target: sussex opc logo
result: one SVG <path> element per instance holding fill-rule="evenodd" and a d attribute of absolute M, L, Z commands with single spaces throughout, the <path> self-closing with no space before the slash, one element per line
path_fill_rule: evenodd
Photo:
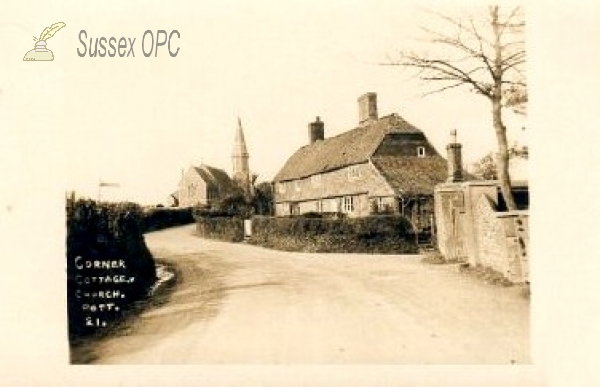
<path fill-rule="evenodd" d="M 44 29 L 39 38 L 34 36 L 35 47 L 31 50 L 26 53 L 22 61 L 53 61 L 54 57 L 53 52 L 47 48 L 47 40 L 54 36 L 59 30 L 67 25 L 63 22 L 58 22 Z"/>

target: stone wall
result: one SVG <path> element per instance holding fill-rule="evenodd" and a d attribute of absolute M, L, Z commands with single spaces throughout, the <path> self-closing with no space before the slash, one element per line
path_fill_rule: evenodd
<path fill-rule="evenodd" d="M 529 248 L 528 225 L 528 211 L 497 212 L 498 198 L 497 185 L 495 181 L 479 182 L 451 183 L 437 185 L 435 192 L 435 207 L 438 245 L 440 251 L 447 260 L 466 262 L 473 266 L 482 266 L 490 268 L 500 273 L 513 283 L 528 282 L 529 263 L 528 252 Z"/>
<path fill-rule="evenodd" d="M 206 182 L 200 177 L 193 167 L 190 167 L 183 177 L 179 184 L 179 207 L 191 207 L 200 204 L 207 204 L 208 202 Z"/>
<path fill-rule="evenodd" d="M 529 278 L 529 242 L 528 215 L 528 211 L 513 211 L 511 212 L 497 213 L 497 220 L 502 224 L 505 238 L 504 242 L 506 247 L 508 260 L 507 265 L 507 277 L 514 282 L 526 282 Z"/>
<path fill-rule="evenodd" d="M 476 250 L 474 256 L 473 264 L 480 265 L 491 268 L 501 273 L 507 278 L 511 277 L 508 262 L 508 252 L 504 241 L 505 237 L 502 223 L 497 217 L 492 200 L 487 195 L 481 194 L 475 207 L 474 216 L 475 222 L 473 231 L 477 233 L 479 242 L 476 246 Z"/>

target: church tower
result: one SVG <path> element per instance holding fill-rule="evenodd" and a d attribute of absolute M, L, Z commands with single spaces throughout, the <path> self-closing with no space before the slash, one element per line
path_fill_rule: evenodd
<path fill-rule="evenodd" d="M 251 194 L 251 187 L 249 165 L 249 156 L 246 145 L 242 126 L 240 118 L 238 116 L 238 126 L 234 142 L 233 152 L 232 153 L 233 172 L 232 174 L 233 178 L 243 189 L 246 194 Z"/>

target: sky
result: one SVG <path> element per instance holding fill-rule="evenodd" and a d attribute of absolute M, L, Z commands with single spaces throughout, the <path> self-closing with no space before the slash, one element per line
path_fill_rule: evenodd
<path fill-rule="evenodd" d="M 12 138 L 15 147 L 25 149 L 27 167 L 58 170 L 64 190 L 74 190 L 80 195 L 97 198 L 99 180 L 119 185 L 101 190 L 105 200 L 128 200 L 148 204 L 164 203 L 168 195 L 176 189 L 182 170 L 202 162 L 231 172 L 231 153 L 238 116 L 242 121 L 250 157 L 250 167 L 260 181 L 270 181 L 294 151 L 308 142 L 308 124 L 318 116 L 325 122 L 325 137 L 333 136 L 358 126 L 357 98 L 368 91 L 378 93 L 379 116 L 396 113 L 423 130 L 442 156 L 451 130 L 456 129 L 463 146 L 463 157 L 467 165 L 496 148 L 489 102 L 464 88 L 423 98 L 424 85 L 397 67 L 379 65 L 403 50 L 423 47 L 421 26 L 436 26 L 437 20 L 414 3 L 397 1 L 265 2 L 231 0 L 194 2 L 127 2 L 108 1 L 82 5 L 77 2 L 49 3 L 46 10 L 13 18 L 2 25 L 3 35 L 12 35 L 2 43 L 18 58 L 33 46 L 32 35 L 38 36 L 43 28 L 61 20 L 67 25 L 47 42 L 55 57 L 54 62 L 21 64 L 6 56 L 0 60 L 11 67 L 14 77 L 2 85 L 1 112 L 4 121 L 26 128 Z M 84 51 L 79 31 L 86 30 L 88 46 L 90 38 L 135 38 L 134 57 L 79 57 L 77 51 Z M 144 57 L 141 46 L 144 30 L 177 30 L 181 36 L 172 43 L 181 50 L 173 59 L 163 46 L 156 56 Z M 506 119 L 511 142 L 527 143 L 524 119 L 508 113 Z M 447 5 L 434 8 L 450 14 L 463 12 Z"/>

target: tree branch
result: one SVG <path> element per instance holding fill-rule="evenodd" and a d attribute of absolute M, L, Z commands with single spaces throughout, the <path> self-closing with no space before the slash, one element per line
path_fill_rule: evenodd
<path fill-rule="evenodd" d="M 504 80 L 500 82 L 503 84 L 512 85 L 521 87 L 526 88 L 527 86 L 528 85 L 524 82 L 514 81 L 510 81 Z"/>
<path fill-rule="evenodd" d="M 509 27 L 513 28 L 518 27 L 522 27 L 526 24 L 523 21 L 513 25 L 510 22 L 515 15 L 521 11 L 521 7 L 515 7 L 511 12 L 504 22 L 501 22 L 502 26 L 499 32 L 499 35 L 502 36 L 506 28 Z"/>
<path fill-rule="evenodd" d="M 510 64 L 508 63 L 512 60 L 517 60 L 517 61 L 526 56 L 526 52 L 523 50 L 519 51 L 518 51 L 502 59 L 501 64 Z M 525 60 L 523 59 L 522 59 L 523 61 Z"/>
<path fill-rule="evenodd" d="M 445 76 L 449 77 L 458 81 L 472 85 L 477 91 L 486 96 L 491 97 L 489 89 L 483 82 L 479 82 L 471 77 L 470 75 L 481 68 L 477 68 L 467 71 L 465 71 L 445 61 L 438 59 L 432 60 L 415 56 L 406 56 L 405 54 L 406 61 L 396 64 L 403 66 L 416 68 L 425 71 L 432 71 L 440 73 Z"/>
<path fill-rule="evenodd" d="M 470 21 L 474 34 L 476 38 L 479 43 L 479 49 L 480 47 L 479 53 L 478 55 L 485 64 L 490 74 L 493 76 L 494 72 L 488 59 L 484 52 L 483 45 L 483 41 L 477 30 L 475 26 L 472 18 L 471 17 Z"/>
<path fill-rule="evenodd" d="M 455 88 L 467 84 L 464 82 L 460 82 L 447 86 L 434 90 L 424 93 L 421 95 L 424 97 L 434 94 L 439 93 L 445 91 L 449 89 Z"/>

